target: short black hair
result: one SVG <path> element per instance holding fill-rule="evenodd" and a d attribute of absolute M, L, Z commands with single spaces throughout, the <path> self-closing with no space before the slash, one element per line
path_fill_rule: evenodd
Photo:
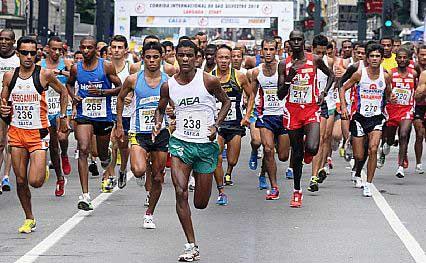
<path fill-rule="evenodd" d="M 63 42 L 61 38 L 58 36 L 53 36 L 50 38 L 49 39 L 47 43 L 48 46 L 50 46 L 50 43 L 53 42 Z"/>
<path fill-rule="evenodd" d="M 417 50 L 418 54 L 419 53 L 421 49 L 426 49 L 426 44 L 423 44 L 419 46 Z"/>
<path fill-rule="evenodd" d="M 189 36 L 182 36 L 178 39 L 178 43 L 180 43 L 182 41 L 187 40 L 191 40 Z"/>
<path fill-rule="evenodd" d="M 5 28 L 1 30 L 0 33 L 0 34 L 4 32 L 6 32 L 10 34 L 12 39 L 15 40 L 15 33 L 13 29 L 9 28 Z"/>
<path fill-rule="evenodd" d="M 188 47 L 194 50 L 194 54 L 197 54 L 198 49 L 197 47 L 192 41 L 188 40 L 184 40 L 180 42 L 179 42 L 177 46 L 176 47 L 176 52 L 178 52 L 178 49 L 181 48 L 188 48 Z"/>
<path fill-rule="evenodd" d="M 217 50 L 217 46 L 214 44 L 209 44 L 206 46 L 206 50 L 209 49 L 214 49 L 216 51 Z"/>
<path fill-rule="evenodd" d="M 37 43 L 35 39 L 31 37 L 27 36 L 23 36 L 19 38 L 17 42 L 17 50 L 19 51 L 22 44 L 34 44 L 37 50 Z"/>
<path fill-rule="evenodd" d="M 148 39 L 157 39 L 155 40 L 159 41 L 159 37 L 155 35 L 149 35 L 145 37 L 143 41 L 143 45 L 145 45 Z"/>
<path fill-rule="evenodd" d="M 145 55 L 145 52 L 149 50 L 157 50 L 162 56 L 163 52 L 162 46 L 161 44 L 157 42 L 151 42 L 153 41 L 146 43 L 143 46 L 142 51 L 142 55 Z"/>
<path fill-rule="evenodd" d="M 170 41 L 163 41 L 162 44 L 164 47 L 168 47 L 167 46 L 172 48 L 172 50 L 174 50 L 174 46 L 172 42 Z"/>
<path fill-rule="evenodd" d="M 232 48 L 225 44 L 222 44 L 217 47 L 217 51 L 220 49 L 226 49 L 230 51 L 231 52 L 232 52 Z"/>
<path fill-rule="evenodd" d="M 379 51 L 382 57 L 384 56 L 384 48 L 381 44 L 373 43 L 375 44 L 371 44 L 367 46 L 366 55 L 366 57 L 369 57 L 370 53 L 372 53 L 374 51 Z"/>
<path fill-rule="evenodd" d="M 127 39 L 125 36 L 121 35 L 114 35 L 112 39 L 110 41 L 110 47 L 113 41 L 114 42 L 120 42 L 124 43 L 124 47 L 127 49 L 128 48 L 128 44 Z"/>
<path fill-rule="evenodd" d="M 334 49 L 334 46 L 332 42 L 329 42 L 327 45 L 326 49 Z"/>
<path fill-rule="evenodd" d="M 231 50 L 233 51 L 236 50 L 237 51 L 241 51 L 243 56 L 245 55 L 247 48 L 244 46 L 240 46 L 242 47 L 235 47 Z"/>
<path fill-rule="evenodd" d="M 282 37 L 278 35 L 273 37 L 275 38 L 273 39 L 280 39 L 282 42 Z"/>
<path fill-rule="evenodd" d="M 278 44 L 278 42 L 273 38 L 268 38 L 270 37 L 263 39 L 261 42 L 261 48 L 263 49 L 265 43 L 275 43 L 275 47 L 277 50 Z"/>
<path fill-rule="evenodd" d="M 196 36 L 202 36 L 206 35 L 206 33 L 201 31 L 197 33 Z"/>
<path fill-rule="evenodd" d="M 204 50 L 199 48 L 197 51 L 197 55 L 199 52 L 204 60 L 205 56 Z"/>
<path fill-rule="evenodd" d="M 358 48 L 362 48 L 366 49 L 367 45 L 364 43 L 360 42 L 358 45 Z"/>
<path fill-rule="evenodd" d="M 327 47 L 328 43 L 328 41 L 327 37 L 321 34 L 314 36 L 313 41 L 313 48 L 316 48 L 318 46 L 323 46 Z"/>
<path fill-rule="evenodd" d="M 343 44 L 349 42 L 350 43 L 352 48 L 353 48 L 353 44 L 351 40 L 350 39 L 346 39 L 342 41 L 342 46 L 343 48 Z"/>
<path fill-rule="evenodd" d="M 393 41 L 394 43 L 393 38 L 389 37 L 385 37 L 387 36 L 383 37 L 380 39 L 380 45 L 383 39 L 384 40 L 390 40 L 392 45 L 393 45 Z"/>
<path fill-rule="evenodd" d="M 108 47 L 110 46 L 104 46 L 104 48 L 103 46 L 99 52 L 100 56 L 103 56 L 103 54 L 107 54 L 108 52 Z"/>
<path fill-rule="evenodd" d="M 405 52 L 408 56 L 409 57 L 413 56 L 412 55 L 411 51 L 406 47 L 404 46 L 402 46 L 397 50 L 396 55 L 397 55 L 401 52 Z"/>
<path fill-rule="evenodd" d="M 93 41 L 95 44 L 96 46 L 97 42 L 96 39 L 92 36 L 87 36 L 83 37 L 80 41 L 80 46 L 84 41 L 88 40 Z"/>
<path fill-rule="evenodd" d="M 82 52 L 78 50 L 74 52 L 74 57 L 79 54 L 82 54 Z"/>

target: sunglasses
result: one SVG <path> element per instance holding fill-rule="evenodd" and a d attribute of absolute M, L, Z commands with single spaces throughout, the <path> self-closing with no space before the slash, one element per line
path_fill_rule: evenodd
<path fill-rule="evenodd" d="M 32 51 L 22 50 L 17 51 L 22 55 L 24 56 L 28 56 L 29 53 L 31 56 L 35 56 L 37 55 L 37 51 Z"/>

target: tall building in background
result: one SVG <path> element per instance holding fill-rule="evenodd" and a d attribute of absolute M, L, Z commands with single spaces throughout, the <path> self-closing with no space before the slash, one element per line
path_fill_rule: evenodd
<path fill-rule="evenodd" d="M 326 31 L 327 35 L 334 38 L 338 40 L 349 39 L 357 39 L 357 31 L 358 27 L 357 18 L 358 17 L 357 10 L 357 0 L 328 0 L 326 9 L 327 15 L 327 26 Z"/>

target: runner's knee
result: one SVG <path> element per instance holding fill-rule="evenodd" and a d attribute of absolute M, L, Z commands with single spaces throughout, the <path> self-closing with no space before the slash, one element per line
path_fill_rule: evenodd
<path fill-rule="evenodd" d="M 44 183 L 44 177 L 37 177 L 33 178 L 30 178 L 29 180 L 29 184 L 34 188 L 40 188 Z"/>

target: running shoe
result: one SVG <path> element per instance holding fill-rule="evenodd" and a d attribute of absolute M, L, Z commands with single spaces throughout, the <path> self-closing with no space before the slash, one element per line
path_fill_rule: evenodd
<path fill-rule="evenodd" d="M 372 193 L 368 185 L 365 185 L 363 191 L 363 196 L 366 197 L 372 197 Z"/>
<path fill-rule="evenodd" d="M 143 228 L 148 229 L 155 229 L 156 227 L 155 223 L 153 221 L 153 215 L 151 215 L 145 214 L 143 218 Z"/>
<path fill-rule="evenodd" d="M 398 167 L 400 168 L 398 168 L 396 173 L 396 177 L 401 179 L 405 177 L 404 170 L 405 169 L 401 166 Z"/>
<path fill-rule="evenodd" d="M 257 158 L 257 152 L 253 152 L 252 150 L 249 161 L 249 168 L 252 170 L 256 170 L 258 165 Z"/>
<path fill-rule="evenodd" d="M 304 154 L 304 163 L 306 164 L 310 164 L 312 161 L 314 156 L 311 154 L 305 151 Z"/>
<path fill-rule="evenodd" d="M 90 195 L 87 193 L 88 194 L 84 194 L 80 196 L 79 195 L 78 209 L 86 211 L 90 211 L 94 209 L 93 208 L 91 201 Z"/>
<path fill-rule="evenodd" d="M 62 166 L 63 173 L 66 175 L 69 175 L 71 172 L 71 167 L 68 156 L 61 156 Z"/>
<path fill-rule="evenodd" d="M 3 191 L 1 187 L 0 188 L 0 195 L 2 195 L 2 191 Z"/>
<path fill-rule="evenodd" d="M 222 153 L 222 157 L 223 159 L 227 159 L 227 149 L 225 148 Z"/>
<path fill-rule="evenodd" d="M 145 186 L 145 181 L 146 177 L 145 173 L 143 176 L 139 177 L 135 177 L 135 180 L 138 186 L 143 187 Z"/>
<path fill-rule="evenodd" d="M 318 174 L 317 175 L 318 179 L 318 183 L 323 183 L 323 181 L 327 178 L 327 174 L 324 168 L 322 168 L 318 170 Z"/>
<path fill-rule="evenodd" d="M 348 162 L 352 159 L 353 155 L 353 152 L 351 143 L 349 139 L 348 139 L 345 144 L 344 147 L 344 157 L 347 162 Z"/>
<path fill-rule="evenodd" d="M 388 155 L 390 152 L 390 148 L 392 147 L 385 142 L 382 147 L 382 152 L 384 155 Z"/>
<path fill-rule="evenodd" d="M 257 159 L 261 159 L 263 156 L 263 151 L 262 147 L 259 147 L 257 153 Z"/>
<path fill-rule="evenodd" d="M 341 157 L 345 157 L 345 152 L 344 148 L 340 147 L 339 150 L 339 156 Z"/>
<path fill-rule="evenodd" d="M 228 203 L 228 199 L 226 194 L 222 193 L 220 193 L 217 199 L 216 204 L 217 205 L 226 206 Z"/>
<path fill-rule="evenodd" d="M 290 202 L 290 207 L 295 208 L 300 208 L 302 205 L 303 195 L 301 191 L 294 190 L 292 198 Z"/>
<path fill-rule="evenodd" d="M 356 181 L 356 177 L 357 179 L 356 175 L 356 171 L 353 171 L 352 169 L 351 174 L 351 180 L 354 184 Z"/>
<path fill-rule="evenodd" d="M 259 190 L 269 189 L 268 188 L 268 186 L 267 181 L 265 176 L 260 176 L 258 177 L 259 183 Z"/>
<path fill-rule="evenodd" d="M 50 160 L 48 163 L 48 168 L 50 169 L 54 169 L 54 166 L 52 162 Z"/>
<path fill-rule="evenodd" d="M 378 153 L 377 166 L 377 168 L 381 169 L 384 165 L 385 161 L 385 156 L 383 152 L 382 148 L 381 148 Z"/>
<path fill-rule="evenodd" d="M 185 244 L 184 253 L 179 256 L 178 259 L 179 262 L 191 262 L 200 260 L 199 248 L 192 243 L 187 243 Z"/>
<path fill-rule="evenodd" d="M 9 181 L 9 177 L 7 175 L 7 177 L 5 176 L 2 181 L 1 184 L 1 189 L 4 191 L 9 191 L 11 190 L 11 186 Z"/>
<path fill-rule="evenodd" d="M 407 169 L 409 165 L 408 156 L 405 156 L 403 162 L 403 168 L 406 169 Z"/>
<path fill-rule="evenodd" d="M 28 234 L 35 231 L 36 229 L 36 223 L 35 219 L 25 219 L 24 223 L 18 230 L 19 233 L 23 233 Z"/>
<path fill-rule="evenodd" d="M 423 174 L 424 172 L 423 167 L 422 169 L 422 164 L 420 163 L 421 164 L 417 164 L 415 170 L 415 172 L 419 174 Z"/>
<path fill-rule="evenodd" d="M 310 182 L 309 186 L 308 186 L 307 190 L 311 192 L 315 192 L 319 190 L 319 184 L 318 186 L 319 181 L 319 178 L 315 176 L 312 176 Z"/>
<path fill-rule="evenodd" d="M 224 184 L 227 186 L 233 186 L 234 184 L 231 177 L 231 174 L 225 174 L 224 179 Z"/>
<path fill-rule="evenodd" d="M 190 175 L 188 187 L 190 191 L 194 191 L 195 189 L 195 178 L 191 175 Z"/>
<path fill-rule="evenodd" d="M 77 149 L 75 149 L 74 154 L 74 159 L 77 160 L 79 159 L 79 150 Z"/>
<path fill-rule="evenodd" d="M 362 178 L 360 177 L 356 177 L 355 180 L 355 188 L 359 188 L 360 189 L 364 188 L 364 184 Z"/>
<path fill-rule="evenodd" d="M 148 193 L 145 200 L 144 205 L 145 207 L 149 207 L 149 201 L 150 197 L 149 193 Z"/>
<path fill-rule="evenodd" d="M 121 165 L 121 154 L 119 150 L 117 151 L 116 164 L 117 165 Z"/>
<path fill-rule="evenodd" d="M 294 177 L 293 173 L 293 169 L 289 167 L 288 166 L 286 173 L 286 179 L 293 179 Z"/>
<path fill-rule="evenodd" d="M 63 180 L 58 180 L 56 183 L 55 196 L 60 197 L 65 195 L 65 186 L 67 183 L 67 178 L 66 180 L 65 176 Z"/>
<path fill-rule="evenodd" d="M 333 165 L 332 158 L 331 157 L 327 157 L 327 164 L 329 169 L 333 169 Z"/>
<path fill-rule="evenodd" d="M 92 161 L 89 166 L 89 171 L 93 177 L 99 176 L 99 173 L 98 168 L 96 162 Z"/>
<path fill-rule="evenodd" d="M 118 186 L 121 190 L 122 189 L 126 186 L 127 180 L 127 171 L 119 171 Z"/>
<path fill-rule="evenodd" d="M 113 189 L 112 183 L 109 178 L 107 179 L 103 179 L 101 183 L 101 192 L 104 193 L 111 193 Z"/>
<path fill-rule="evenodd" d="M 266 196 L 266 200 L 278 200 L 280 198 L 279 195 L 279 189 L 274 187 L 275 188 L 271 188 L 271 190 L 268 190 Z"/>

